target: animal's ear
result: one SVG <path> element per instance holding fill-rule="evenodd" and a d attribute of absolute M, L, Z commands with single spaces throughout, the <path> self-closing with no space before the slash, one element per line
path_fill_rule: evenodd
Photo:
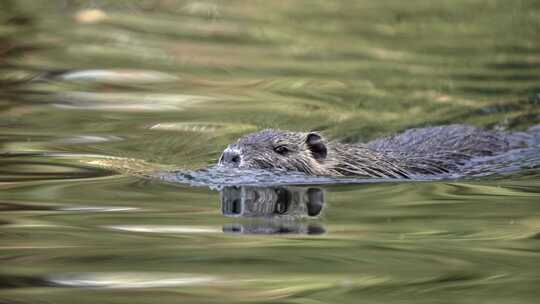
<path fill-rule="evenodd" d="M 324 160 L 327 156 L 327 148 L 322 138 L 319 134 L 315 132 L 312 132 L 307 134 L 306 139 L 305 141 L 307 146 L 310 150 L 313 156 L 316 160 Z"/>

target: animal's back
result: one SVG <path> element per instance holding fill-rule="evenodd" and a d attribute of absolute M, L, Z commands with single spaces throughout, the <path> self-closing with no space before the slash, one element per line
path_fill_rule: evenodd
<path fill-rule="evenodd" d="M 462 154 L 469 156 L 484 156 L 504 152 L 510 149 L 512 143 L 509 139 L 507 134 L 502 132 L 486 130 L 467 125 L 461 125 L 456 124 L 452 125 L 410 129 L 402 133 L 390 137 L 377 139 L 366 144 L 373 150 L 400 155 L 419 156 L 439 154 L 443 153 Z"/>
<path fill-rule="evenodd" d="M 465 125 L 454 124 L 443 126 L 410 129 L 402 133 L 390 137 L 378 139 L 366 144 L 369 148 L 384 154 L 402 164 L 406 171 L 418 174 L 436 174 L 458 172 L 460 166 L 464 165 L 466 161 L 475 157 L 496 155 L 517 148 L 529 146 L 533 137 L 530 133 L 518 132 L 511 133 L 487 130 Z"/>

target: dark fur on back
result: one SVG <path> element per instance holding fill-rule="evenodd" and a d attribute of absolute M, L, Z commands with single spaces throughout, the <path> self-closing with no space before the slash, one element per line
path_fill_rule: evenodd
<path fill-rule="evenodd" d="M 391 137 L 378 139 L 364 144 L 347 144 L 334 141 L 327 141 L 317 132 L 295 132 L 269 129 L 246 135 L 226 149 L 220 160 L 220 165 L 229 165 L 224 156 L 231 153 L 238 156 L 236 166 L 243 168 L 276 169 L 290 171 L 298 171 L 313 175 L 407 178 L 417 174 L 426 175 L 447 174 L 457 172 L 464 163 L 474 157 L 489 156 L 505 152 L 510 149 L 526 145 L 527 136 L 510 137 L 508 133 L 484 130 L 468 125 L 452 125 L 411 129 Z"/>

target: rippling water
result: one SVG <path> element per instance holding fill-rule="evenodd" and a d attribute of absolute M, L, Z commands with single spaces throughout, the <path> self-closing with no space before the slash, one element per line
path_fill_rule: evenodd
<path fill-rule="evenodd" d="M 460 122 L 503 130 L 523 130 L 540 122 L 540 6 L 537 0 L 507 1 L 204 1 L 3 1 L 0 9 L 0 303 L 227 303 L 250 302 L 279 303 L 536 303 L 540 295 L 540 175 L 538 150 L 524 151 L 519 159 L 505 158 L 493 159 L 489 177 L 480 165 L 466 179 L 407 181 L 368 180 L 353 184 L 349 180 L 308 179 L 297 173 L 283 182 L 261 172 L 257 180 L 234 179 L 223 171 L 218 177 L 195 170 L 213 165 L 224 147 L 242 134 L 269 127 L 296 130 L 322 130 L 327 136 L 349 142 L 368 140 L 414 127 Z"/>

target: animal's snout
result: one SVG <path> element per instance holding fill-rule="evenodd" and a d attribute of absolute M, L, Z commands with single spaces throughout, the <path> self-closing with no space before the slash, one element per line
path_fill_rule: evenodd
<path fill-rule="evenodd" d="M 219 164 L 223 165 L 227 165 L 237 167 L 240 165 L 241 160 L 241 156 L 238 150 L 229 148 L 225 149 L 220 158 Z"/>

